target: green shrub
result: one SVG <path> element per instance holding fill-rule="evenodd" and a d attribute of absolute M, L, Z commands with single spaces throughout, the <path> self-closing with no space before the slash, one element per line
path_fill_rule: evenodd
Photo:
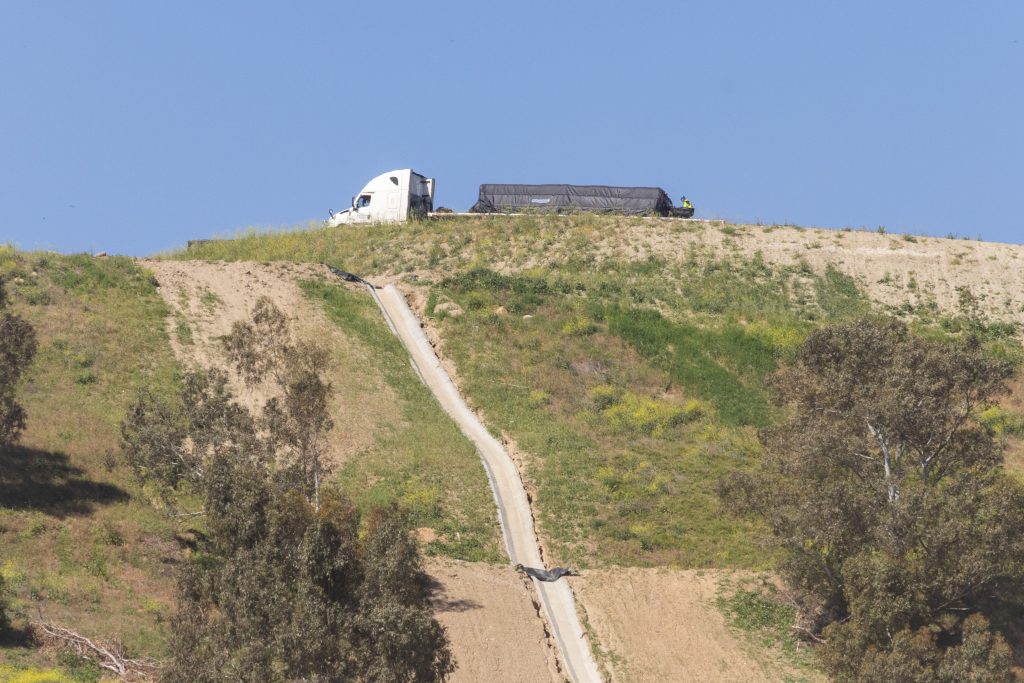
<path fill-rule="evenodd" d="M 1011 412 L 999 405 L 994 405 L 981 412 L 978 416 L 979 421 L 998 436 L 1019 436 L 1024 434 L 1024 415 Z"/>
<path fill-rule="evenodd" d="M 569 336 L 585 336 L 597 332 L 598 328 L 593 321 L 582 315 L 576 314 L 566 321 L 562 327 L 562 334 Z"/>
<path fill-rule="evenodd" d="M 815 280 L 815 288 L 818 305 L 829 320 L 840 320 L 852 318 L 870 313 L 871 307 L 867 299 L 861 292 L 853 278 L 840 272 L 830 264 L 826 269 L 824 276 Z"/>
<path fill-rule="evenodd" d="M 527 398 L 527 402 L 530 408 L 540 408 L 550 403 L 551 399 L 550 395 L 546 392 L 541 390 L 535 390 L 530 392 Z"/>
<path fill-rule="evenodd" d="M 687 421 L 695 421 L 711 414 L 712 410 L 711 406 L 705 402 L 695 399 L 691 399 L 683 407 L 683 415 Z"/>
<path fill-rule="evenodd" d="M 656 436 L 660 436 L 664 431 L 685 421 L 686 415 L 682 406 L 665 401 L 637 395 L 631 392 L 625 392 L 616 403 L 603 411 L 603 416 L 615 431 Z"/>
<path fill-rule="evenodd" d="M 100 544 L 118 547 L 123 546 L 125 542 L 124 537 L 111 521 L 105 520 L 102 524 L 94 529 L 94 541 Z"/>
<path fill-rule="evenodd" d="M 611 407 L 617 403 L 622 395 L 622 390 L 613 387 L 605 385 L 601 385 L 594 388 L 590 391 L 590 397 L 594 404 L 597 410 L 602 411 Z"/>
<path fill-rule="evenodd" d="M 717 605 L 729 618 L 730 624 L 741 630 L 750 632 L 769 631 L 777 635 L 785 634 L 795 622 L 796 610 L 792 606 L 784 604 L 772 593 L 759 590 L 741 589 L 729 596 L 718 596 Z"/>
<path fill-rule="evenodd" d="M 806 337 L 806 327 L 796 325 L 773 325 L 766 322 L 756 322 L 747 327 L 747 333 L 762 340 L 765 344 L 773 349 L 773 354 L 776 358 L 788 360 L 793 359 Z"/>
<path fill-rule="evenodd" d="M 194 343 L 191 327 L 187 321 L 184 318 L 178 317 L 175 327 L 175 336 L 178 342 L 183 345 L 190 345 Z"/>
<path fill-rule="evenodd" d="M 86 386 L 94 384 L 98 382 L 98 377 L 94 372 L 86 371 L 87 372 L 82 372 L 75 375 L 75 383 L 84 386 Z"/>

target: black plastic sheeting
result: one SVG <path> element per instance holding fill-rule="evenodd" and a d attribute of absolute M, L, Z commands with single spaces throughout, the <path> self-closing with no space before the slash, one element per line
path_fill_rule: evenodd
<path fill-rule="evenodd" d="M 564 576 L 580 576 L 576 570 L 560 567 L 555 567 L 549 570 L 535 568 L 517 564 L 516 569 L 523 571 L 528 575 L 541 581 L 550 582 L 554 582 Z"/>
<path fill-rule="evenodd" d="M 484 184 L 480 186 L 478 201 L 469 211 L 476 213 L 505 213 L 527 211 L 543 211 L 566 212 L 579 211 L 633 215 L 657 214 L 663 216 L 671 215 L 673 208 L 671 200 L 663 189 L 655 187 L 619 187 L 595 185 L 575 185 L 559 184 L 537 185 L 507 184 Z"/>
<path fill-rule="evenodd" d="M 326 267 L 335 275 L 345 281 L 350 282 L 363 284 L 372 288 L 376 288 L 373 284 L 355 274 L 345 271 L 326 263 L 321 263 Z"/>

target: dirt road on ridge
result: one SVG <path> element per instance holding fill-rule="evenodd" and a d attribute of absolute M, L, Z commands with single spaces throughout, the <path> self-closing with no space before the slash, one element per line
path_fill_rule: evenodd
<path fill-rule="evenodd" d="M 485 465 L 499 511 L 499 516 L 507 550 L 512 562 L 537 567 L 543 566 L 529 502 L 518 471 L 510 456 L 500 442 L 491 435 L 467 406 L 434 352 L 416 316 L 409 307 L 400 291 L 392 284 L 378 291 L 379 301 L 413 360 L 424 382 L 467 437 L 477 446 Z M 534 580 L 534 584 L 558 647 L 563 665 L 571 680 L 577 683 L 598 683 L 602 680 L 576 612 L 574 597 L 565 579 L 550 584 Z"/>

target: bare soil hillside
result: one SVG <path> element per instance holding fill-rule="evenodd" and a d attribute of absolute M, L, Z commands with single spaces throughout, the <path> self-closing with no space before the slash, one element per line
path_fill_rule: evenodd
<path fill-rule="evenodd" d="M 359 405 L 359 410 L 345 409 L 340 397 L 331 409 L 335 425 L 329 443 L 336 462 L 372 444 L 376 429 L 398 418 L 397 400 L 390 388 L 378 377 L 366 371 L 366 355 L 368 351 L 329 322 L 320 308 L 309 302 L 298 287 L 299 280 L 321 278 L 329 275 L 327 269 L 318 265 L 277 263 L 269 265 L 251 263 L 143 261 L 139 264 L 154 272 L 159 283 L 159 290 L 173 314 L 167 319 L 168 332 L 176 355 L 185 367 L 229 370 L 220 340 L 236 321 L 247 320 L 257 300 L 267 296 L 288 316 L 297 336 L 326 345 L 331 351 L 333 365 L 328 374 L 345 405 Z M 229 372 L 232 388 L 241 401 L 251 409 L 258 409 L 272 392 L 269 385 L 247 388 L 236 373 Z"/>
<path fill-rule="evenodd" d="M 537 607 L 532 601 L 532 593 L 523 575 L 510 568 L 434 558 L 427 562 L 427 570 L 437 584 L 434 599 L 437 619 L 447 628 L 458 667 L 451 679 L 452 683 L 475 683 L 481 681 L 516 683 L 535 683 L 565 680 L 558 672 Z"/>
<path fill-rule="evenodd" d="M 759 252 L 767 263 L 785 265 L 805 264 L 820 274 L 830 265 L 855 279 L 870 299 L 884 305 L 897 306 L 933 301 L 943 313 L 957 313 L 963 287 L 978 298 L 981 311 L 997 319 L 1024 322 L 1024 246 L 968 240 L 887 234 L 876 232 L 771 226 L 731 225 L 716 222 L 694 223 L 653 220 L 625 229 L 611 231 L 597 242 L 597 250 L 602 256 L 638 260 L 653 256 L 672 262 L 702 255 L 713 258 L 736 256 L 746 260 Z"/>
<path fill-rule="evenodd" d="M 588 571 L 583 578 L 573 579 L 573 587 L 586 611 L 590 625 L 601 637 L 602 645 L 610 651 L 609 660 L 613 681 L 632 683 L 674 681 L 680 683 L 713 681 L 743 683 L 750 681 L 823 681 L 816 674 L 792 668 L 783 657 L 748 642 L 727 625 L 715 602 L 723 571 L 675 571 L 664 569 L 613 569 Z"/>

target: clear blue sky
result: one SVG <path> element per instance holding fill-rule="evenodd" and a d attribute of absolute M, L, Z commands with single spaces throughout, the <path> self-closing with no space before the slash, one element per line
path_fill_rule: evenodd
<path fill-rule="evenodd" d="M 674 198 L 687 193 L 704 217 L 836 227 L 884 225 L 890 230 L 1024 243 L 1024 2 L 753 2 L 463 2 L 183 2 L 2 0 L 0 19 L 0 240 L 26 248 L 147 254 L 197 238 L 244 228 L 286 226 L 326 217 L 329 208 L 342 209 L 370 176 L 405 166 L 438 178 L 436 204 L 466 210 L 483 182 L 557 182 L 663 186 Z"/>

